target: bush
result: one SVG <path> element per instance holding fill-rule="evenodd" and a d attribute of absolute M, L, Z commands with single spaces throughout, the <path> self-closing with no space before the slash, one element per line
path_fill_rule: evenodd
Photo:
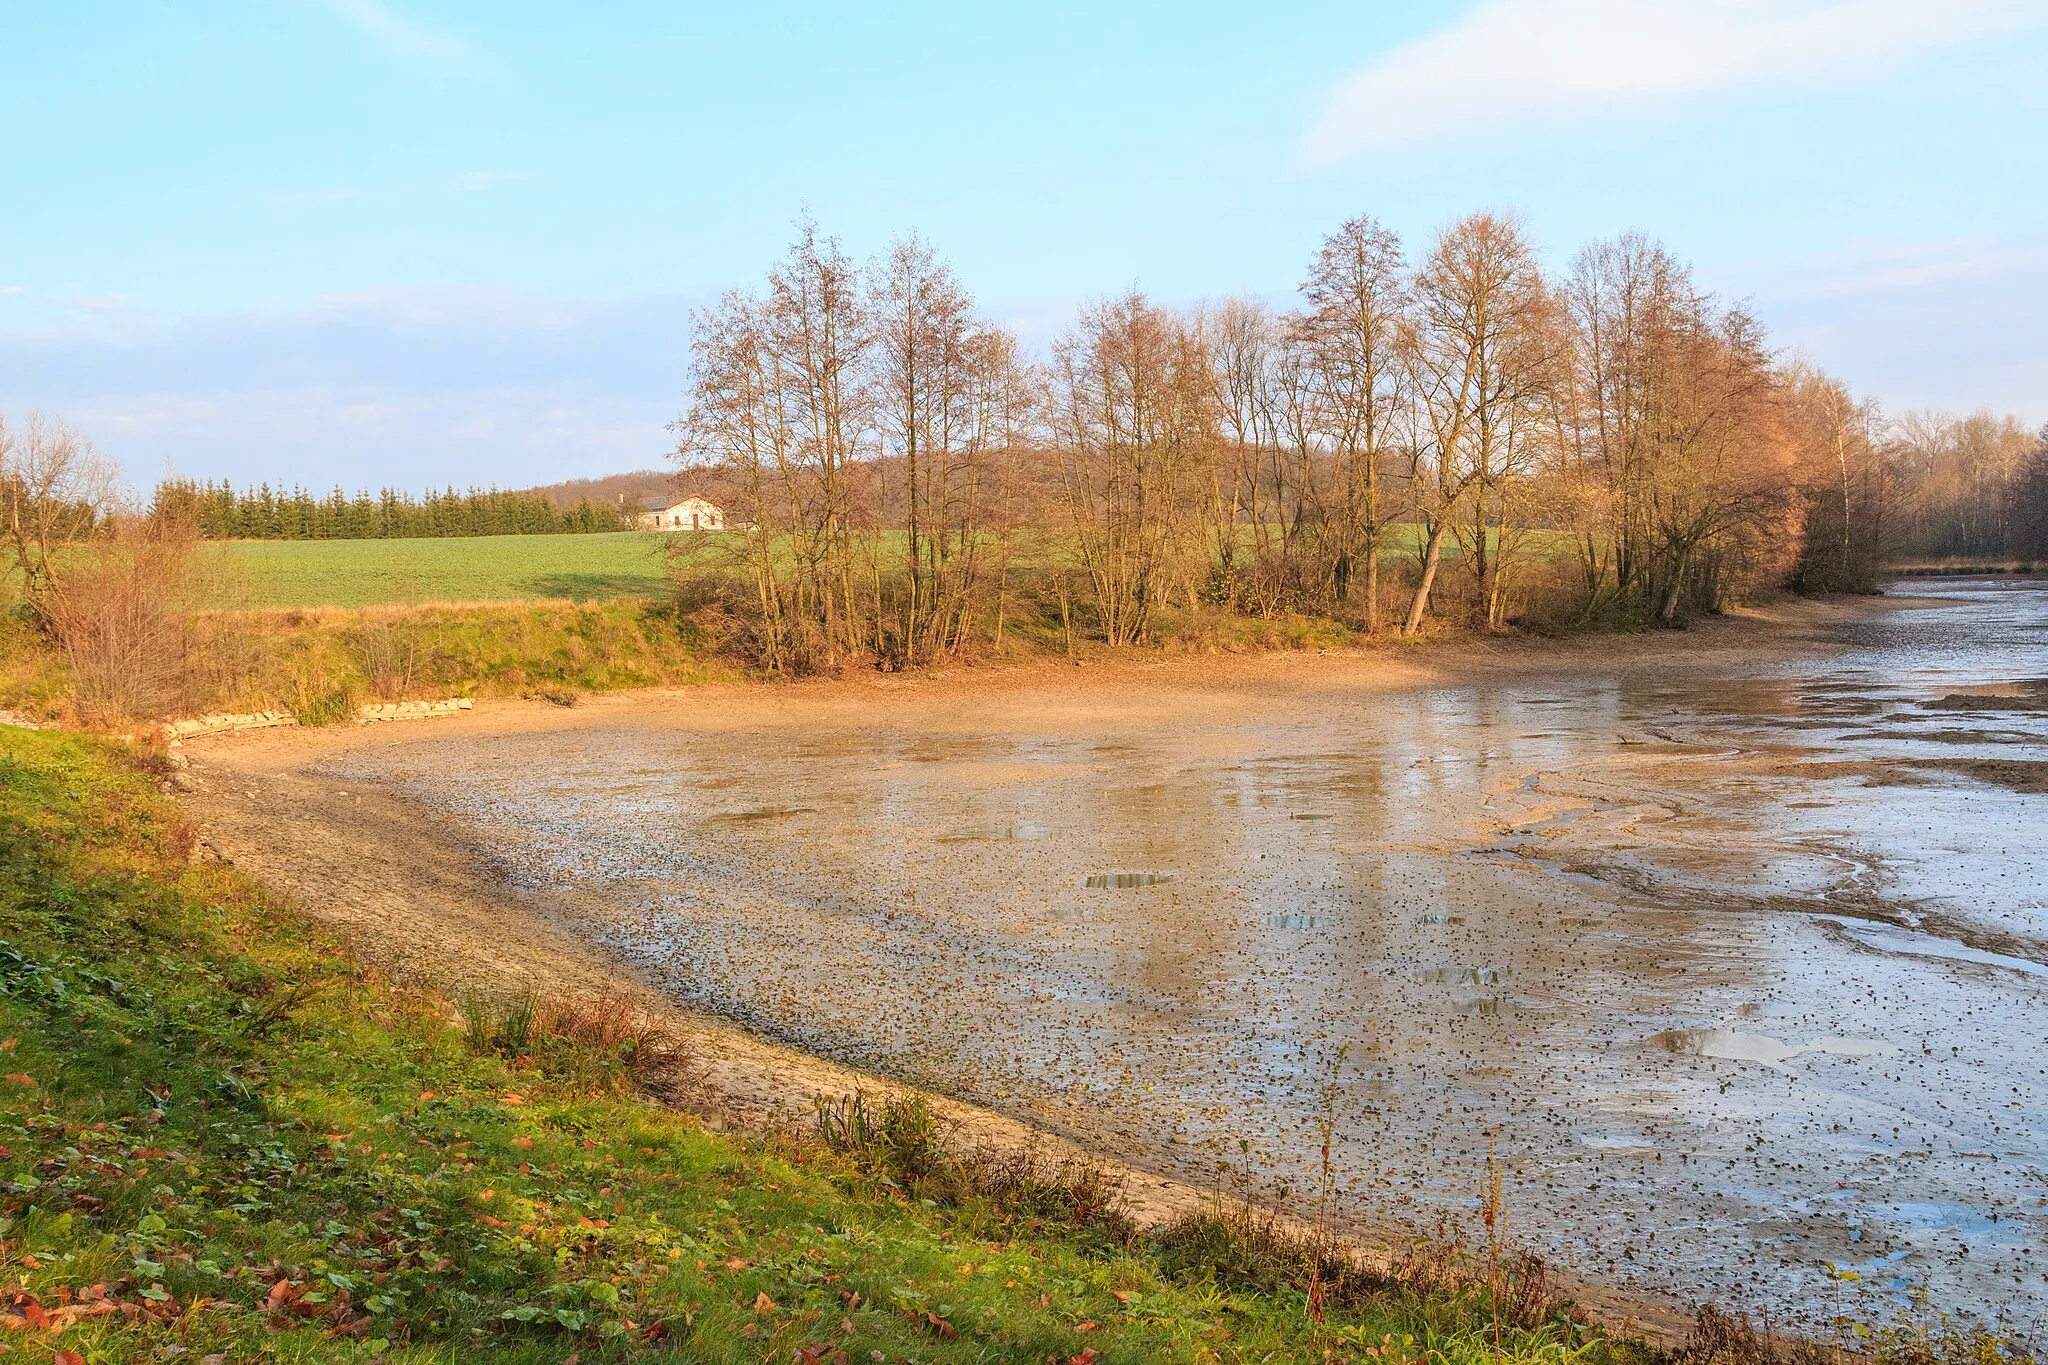
<path fill-rule="evenodd" d="M 127 523 L 93 545 L 89 556 L 54 580 L 41 609 L 70 666 L 76 709 L 87 724 L 111 725 L 163 716 L 184 702 L 188 689 L 193 619 L 186 600 L 191 546 L 196 542 L 188 529 L 165 523 Z"/>

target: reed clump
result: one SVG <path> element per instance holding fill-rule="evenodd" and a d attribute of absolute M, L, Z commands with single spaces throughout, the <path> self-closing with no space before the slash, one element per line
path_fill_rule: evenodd
<path fill-rule="evenodd" d="M 814 1103 L 813 1142 L 844 1161 L 865 1180 L 885 1190 L 953 1209 L 970 1229 L 1021 1223 L 1036 1228 L 1050 1223 L 1089 1231 L 1108 1243 L 1129 1244 L 1138 1233 L 1125 1207 L 1121 1180 L 1098 1164 L 1069 1157 L 1053 1158 L 1037 1147 L 1011 1148 L 982 1144 L 955 1151 L 945 1126 L 922 1095 L 893 1095 L 878 1101 L 858 1090 L 839 1097 L 819 1097 Z"/>
<path fill-rule="evenodd" d="M 542 997 L 527 991 L 502 998 L 465 990 L 457 999 L 465 1042 L 471 1053 L 509 1058 L 517 1068 L 533 1068 L 586 1093 L 602 1094 L 635 1092 L 672 1099 L 686 1090 L 691 1068 L 679 1038 L 666 1023 L 644 1009 L 630 993 L 621 991 L 583 997 L 561 994 Z"/>

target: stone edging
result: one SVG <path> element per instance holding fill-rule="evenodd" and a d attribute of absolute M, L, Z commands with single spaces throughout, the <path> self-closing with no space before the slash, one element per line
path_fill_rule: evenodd
<path fill-rule="evenodd" d="M 226 713 L 170 722 L 165 727 L 166 737 L 174 748 L 185 740 L 206 736 L 264 728 L 295 726 L 298 720 L 288 711 L 271 710 L 251 713 Z M 451 715 L 473 709 L 474 703 L 469 697 L 433 701 L 415 701 L 371 704 L 358 708 L 353 718 L 356 724 L 363 724 Z M 11 713 L 0 711 L 0 723 L 19 723 L 29 728 L 38 728 L 24 717 L 17 722 Z"/>

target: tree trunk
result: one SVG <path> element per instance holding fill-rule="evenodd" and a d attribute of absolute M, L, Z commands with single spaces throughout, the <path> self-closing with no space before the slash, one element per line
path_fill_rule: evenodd
<path fill-rule="evenodd" d="M 1439 567 L 1442 543 L 1450 528 L 1449 518 L 1445 517 L 1435 524 L 1428 539 L 1423 564 L 1423 573 L 1411 603 L 1402 634 L 1408 636 L 1416 635 L 1427 609 L 1429 596 Z"/>

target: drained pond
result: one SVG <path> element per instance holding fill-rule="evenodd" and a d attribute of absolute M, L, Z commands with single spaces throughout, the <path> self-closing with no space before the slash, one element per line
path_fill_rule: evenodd
<path fill-rule="evenodd" d="M 1504 1163 L 1510 1237 L 1592 1276 L 1814 1321 L 1833 1311 L 1842 1271 L 1868 1314 L 1923 1285 L 1938 1303 L 2036 1320 L 2048 1305 L 2048 587 L 1950 579 L 1911 587 L 1939 600 L 1837 625 L 1827 649 L 1744 669 L 1520 674 L 1410 691 L 1322 689 L 1165 700 L 1071 693 L 807 711 L 799 696 L 767 723 L 578 728 L 455 742 L 426 734 L 338 761 L 346 775 L 392 783 L 475 828 L 518 886 L 582 905 L 599 938 L 674 995 L 801 1047 L 955 1093 L 1164 1171 L 1308 1190 L 1325 1112 L 1346 1216 L 1432 1228 L 1441 1216 L 1469 1222 L 1490 1147 Z"/>

